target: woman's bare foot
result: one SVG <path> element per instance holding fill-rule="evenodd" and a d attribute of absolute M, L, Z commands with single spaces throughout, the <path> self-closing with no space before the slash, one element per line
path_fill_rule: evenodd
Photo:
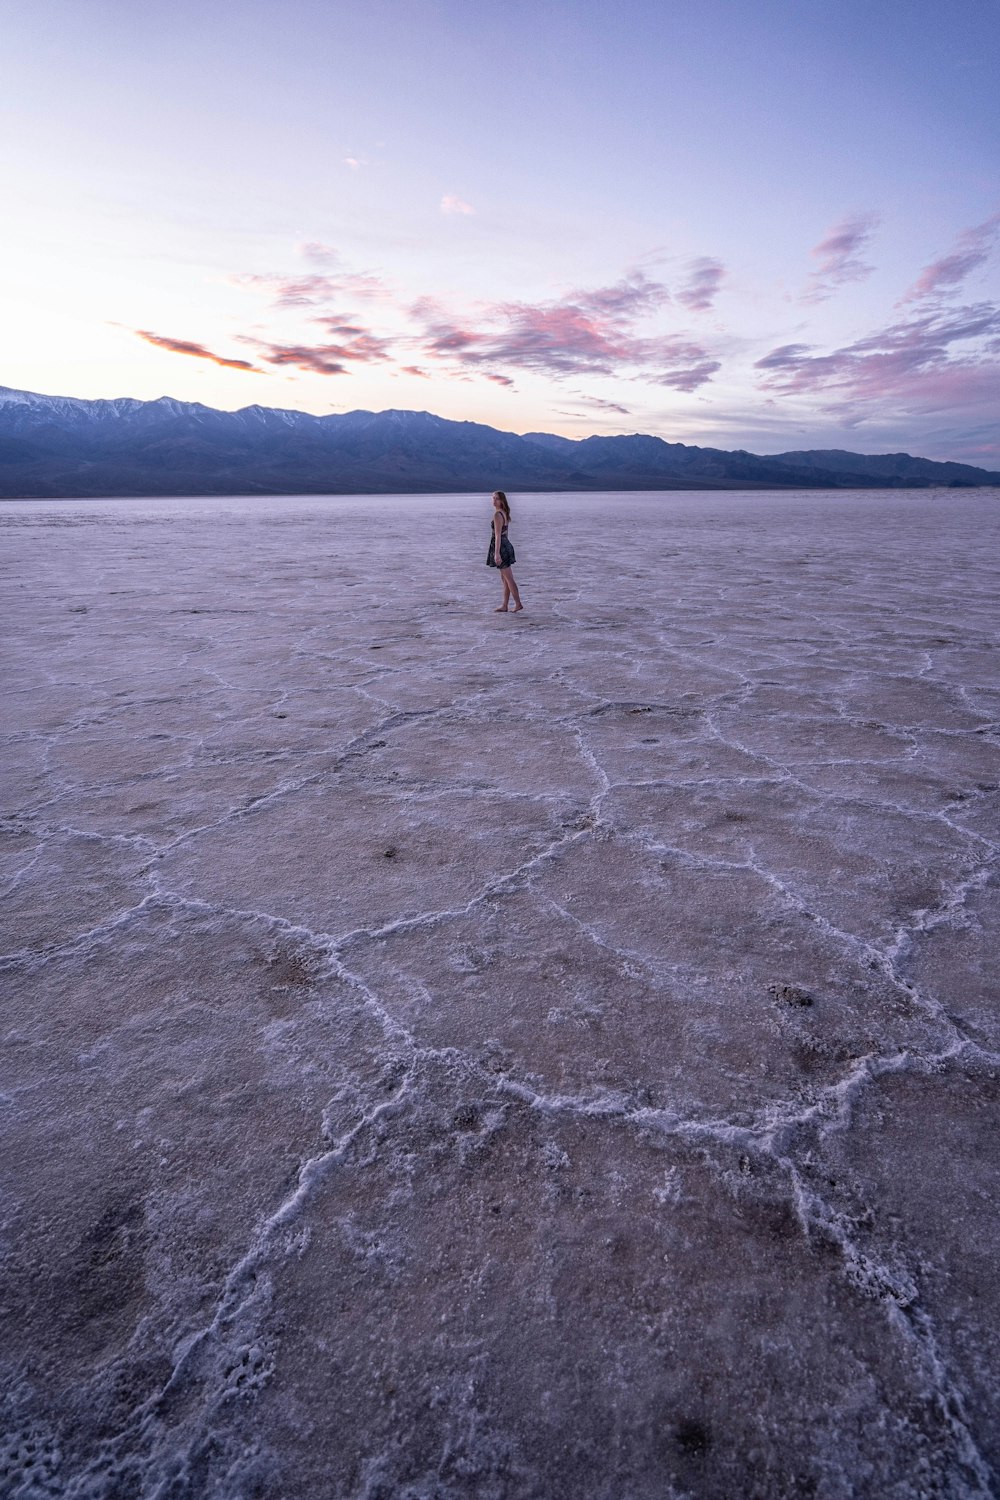
<path fill-rule="evenodd" d="M 518 603 L 514 608 L 512 612 L 516 613 L 522 611 L 524 607 L 522 604 Z"/>
<path fill-rule="evenodd" d="M 495 612 L 508 612 L 507 606 L 500 606 L 495 608 Z"/>

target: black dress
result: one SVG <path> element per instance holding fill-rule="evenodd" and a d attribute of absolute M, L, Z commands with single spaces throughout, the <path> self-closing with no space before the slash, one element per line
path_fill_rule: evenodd
<path fill-rule="evenodd" d="M 512 566 L 516 560 L 516 555 L 514 549 L 507 536 L 508 527 L 505 522 L 501 529 L 500 548 L 500 567 L 504 568 Z M 486 562 L 487 566 L 496 567 L 495 554 L 496 546 L 494 529 L 492 527 Z"/>

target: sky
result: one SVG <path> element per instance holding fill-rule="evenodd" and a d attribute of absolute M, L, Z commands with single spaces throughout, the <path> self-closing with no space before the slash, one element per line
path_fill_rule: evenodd
<path fill-rule="evenodd" d="M 1000 468 L 1000 4 L 992 0 L 616 0 L 211 0 L 4 0 L 0 54 L 0 192 L 6 221 L 0 243 L 0 385 L 81 397 L 176 397 L 230 410 L 257 403 L 315 413 L 412 408 L 517 432 L 654 433 L 669 440 L 765 453 L 807 448 L 901 451 Z"/>

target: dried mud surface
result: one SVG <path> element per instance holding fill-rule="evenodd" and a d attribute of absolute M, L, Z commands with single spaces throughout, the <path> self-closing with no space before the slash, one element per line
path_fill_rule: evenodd
<path fill-rule="evenodd" d="M 7 504 L 0 511 L 5 632 L 2 904 L 0 1493 L 22 1500 L 332 1500 L 577 1500 L 985 1497 L 998 1494 L 1000 1020 L 997 981 L 1000 821 L 1000 502 L 994 493 L 514 497 L 523 617 L 495 616 L 497 577 L 481 565 L 490 517 L 483 497 Z"/>

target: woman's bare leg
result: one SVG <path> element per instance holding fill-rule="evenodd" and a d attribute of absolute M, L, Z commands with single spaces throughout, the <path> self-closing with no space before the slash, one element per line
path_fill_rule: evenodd
<path fill-rule="evenodd" d="M 501 574 L 504 580 L 505 592 L 505 603 L 508 596 L 512 595 L 514 599 L 514 612 L 521 611 L 523 607 L 517 586 L 512 571 L 509 567 L 501 569 Z"/>
<path fill-rule="evenodd" d="M 507 612 L 511 592 L 508 582 L 507 574 L 509 570 L 500 570 L 504 587 L 503 602 L 501 606 L 497 607 L 496 612 Z"/>

